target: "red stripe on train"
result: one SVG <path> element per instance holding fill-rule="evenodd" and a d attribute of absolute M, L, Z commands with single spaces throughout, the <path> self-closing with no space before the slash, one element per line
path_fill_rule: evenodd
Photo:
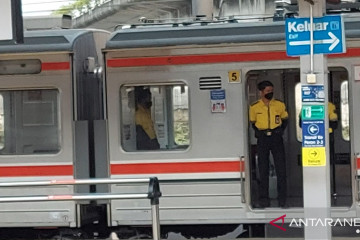
<path fill-rule="evenodd" d="M 0 166 L 0 177 L 18 177 L 39 176 L 73 176 L 73 166 L 71 165 L 62 165 L 58 166 Z"/>
<path fill-rule="evenodd" d="M 338 54 L 332 54 L 328 55 L 329 58 L 333 58 L 346 57 L 359 57 L 360 55 L 360 48 L 348 48 L 346 53 Z"/>
<path fill-rule="evenodd" d="M 111 164 L 111 174 L 156 174 L 179 173 L 201 173 L 224 172 L 244 172 L 244 162 L 236 161 L 224 161 L 222 162 L 201 162 L 163 163 L 146 163 L 124 164 Z"/>
<path fill-rule="evenodd" d="M 360 170 L 360 158 L 357 158 L 357 161 L 356 168 Z"/>
<path fill-rule="evenodd" d="M 69 70 L 70 68 L 70 63 L 68 62 L 43 62 L 41 68 L 42 66 L 42 71 L 46 71 L 59 70 Z"/>
<path fill-rule="evenodd" d="M 126 67 L 149 66 L 177 65 L 195 64 L 214 63 L 236 62 L 255 61 L 263 61 L 286 60 L 290 60 L 299 58 L 297 57 L 291 57 L 287 56 L 285 51 L 279 51 L 275 52 L 263 52 L 241 53 L 212 54 L 202 55 L 167 56 L 151 57 L 126 58 L 122 58 L 112 59 L 107 60 L 107 67 Z M 349 48 L 346 53 L 341 54 L 337 54 L 327 55 L 331 58 L 348 57 L 353 57 L 360 56 L 360 48 Z"/>
<path fill-rule="evenodd" d="M 146 57 L 136 58 L 125 58 L 111 59 L 107 60 L 108 67 L 124 67 L 145 66 L 168 65 L 180 65 L 191 64 L 214 63 L 234 62 L 253 61 L 264 61 L 275 60 L 292 59 L 287 56 L 285 52 L 257 52 L 255 53 L 239 53 L 219 54 L 197 55 L 175 56 Z"/>

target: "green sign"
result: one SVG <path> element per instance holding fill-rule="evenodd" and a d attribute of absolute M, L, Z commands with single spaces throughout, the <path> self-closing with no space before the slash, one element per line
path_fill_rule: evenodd
<path fill-rule="evenodd" d="M 315 120 L 324 119 L 325 115 L 325 109 L 324 105 L 303 105 L 302 108 L 302 119 L 305 120 Z"/>

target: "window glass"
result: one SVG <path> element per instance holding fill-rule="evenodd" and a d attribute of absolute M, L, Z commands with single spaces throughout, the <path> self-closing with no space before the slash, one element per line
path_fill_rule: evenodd
<path fill-rule="evenodd" d="M 121 143 L 125 151 L 143 151 L 170 150 L 185 149 L 190 145 L 189 130 L 189 121 L 188 88 L 185 84 L 181 83 L 176 84 L 164 85 L 129 86 L 129 85 L 122 86 L 120 90 L 121 98 Z"/>
<path fill-rule="evenodd" d="M 3 101 L 3 97 L 4 96 L 0 95 L 0 149 L 3 149 L 4 147 L 4 112 Z"/>
<path fill-rule="evenodd" d="M 348 141 L 350 140 L 349 131 L 349 111 L 348 92 L 348 81 L 343 81 L 341 84 L 341 120 L 342 136 L 344 140 Z"/>
<path fill-rule="evenodd" d="M 173 88 L 173 93 L 174 99 L 173 103 L 174 123 L 174 138 L 176 144 L 179 145 L 189 145 L 190 142 L 189 137 L 189 119 L 188 96 L 188 87 L 186 86 L 177 86 Z"/>
<path fill-rule="evenodd" d="M 302 130 L 300 126 L 301 123 L 298 121 L 300 121 L 300 117 L 302 104 L 301 87 L 301 83 L 300 82 L 295 85 L 295 98 L 296 112 L 295 116 L 296 128 L 296 134 L 297 140 L 301 142 L 302 140 Z"/>
<path fill-rule="evenodd" d="M 0 155 L 23 155 L 46 154 L 53 154 L 59 152 L 60 148 L 58 110 L 58 90 L 39 90 L 4 91 L 0 91 L 2 103 L 0 101 L 0 123 L 2 123 L 3 129 L 0 133 L 0 140 L 2 136 Z"/>

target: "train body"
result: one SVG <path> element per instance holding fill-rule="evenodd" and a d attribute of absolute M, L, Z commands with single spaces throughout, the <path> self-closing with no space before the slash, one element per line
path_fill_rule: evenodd
<path fill-rule="evenodd" d="M 57 30 L 27 33 L 24 46 L 6 44 L 0 45 L 0 72 L 3 127 L 0 154 L 1 181 L 86 178 L 138 178 L 155 176 L 159 178 L 162 194 L 160 201 L 160 220 L 162 225 L 235 224 L 267 223 L 285 213 L 290 218 L 302 218 L 304 213 L 302 192 L 301 135 L 298 120 L 301 104 L 300 62 L 298 57 L 287 57 L 285 49 L 284 22 L 216 23 L 131 28 L 116 31 L 109 36 L 106 32 L 86 30 Z M 360 128 L 356 123 L 360 115 L 358 107 L 360 86 L 360 19 L 347 17 L 345 21 L 347 53 L 328 55 L 328 72 L 329 98 L 337 108 L 339 123 L 331 138 L 331 158 L 329 170 L 331 177 L 331 217 L 354 218 L 360 216 L 359 191 Z M 253 206 L 257 199 L 259 174 L 256 167 L 257 159 L 256 139 L 248 121 L 248 106 L 260 97 L 255 85 L 264 80 L 271 80 L 275 87 L 275 97 L 285 102 L 290 116 L 285 132 L 288 208 L 279 208 L 276 198 L 276 171 L 270 167 L 270 190 L 271 206 L 262 210 Z M 150 203 L 146 200 L 123 199 L 92 202 L 6 203 L 0 212 L 0 227 L 82 227 L 92 214 L 87 206 L 100 205 L 104 208 L 97 217 L 105 220 L 106 227 L 114 229 L 120 226 L 145 226 L 151 223 Z M 154 150 L 137 150 L 134 96 L 130 94 L 139 86 L 148 88 L 152 94 L 151 113 L 160 149 Z M 71 194 L 83 192 L 112 193 L 126 193 L 146 191 L 146 186 L 138 184 L 116 185 L 108 186 L 74 187 L 53 187 L 1 189 L 1 196 L 12 196 L 32 194 Z"/>

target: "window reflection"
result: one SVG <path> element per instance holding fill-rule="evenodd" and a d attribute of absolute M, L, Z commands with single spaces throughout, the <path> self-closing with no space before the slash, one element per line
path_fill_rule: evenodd
<path fill-rule="evenodd" d="M 59 108 L 58 90 L 54 89 L 35 89 L 31 90 L 8 90 L 0 92 L 0 154 L 5 155 L 26 155 L 49 154 L 53 154 L 60 151 L 60 127 L 58 110 Z"/>
<path fill-rule="evenodd" d="M 189 102 L 188 87 L 182 83 L 174 83 L 176 84 L 164 85 L 125 86 L 120 88 L 121 100 L 121 132 L 122 146 L 125 151 L 153 150 L 168 150 L 185 149 L 190 145 L 189 128 Z M 138 89 L 142 89 L 141 92 L 146 92 L 148 97 L 147 101 L 152 104 L 147 104 L 139 105 L 139 93 Z M 139 147 L 141 146 L 150 146 L 148 147 Z"/>
<path fill-rule="evenodd" d="M 345 81 L 341 83 L 341 120 L 342 136 L 344 140 L 348 141 L 350 140 L 349 123 L 349 115 L 348 88 L 348 81 Z"/>

